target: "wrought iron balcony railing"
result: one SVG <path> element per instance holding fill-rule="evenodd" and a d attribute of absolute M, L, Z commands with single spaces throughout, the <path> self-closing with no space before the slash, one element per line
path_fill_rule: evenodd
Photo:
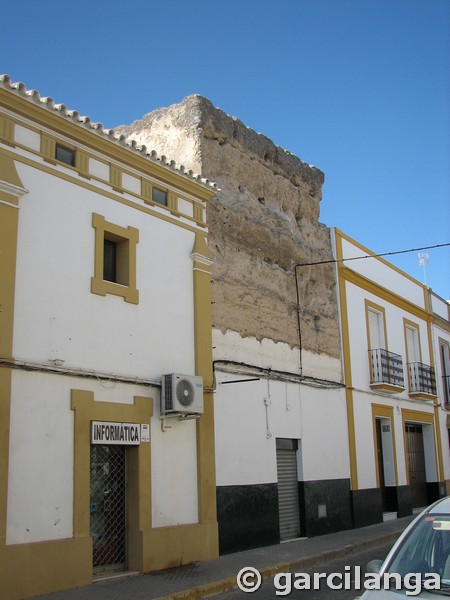
<path fill-rule="evenodd" d="M 436 385 L 434 369 L 430 366 L 417 362 L 408 364 L 409 376 L 409 390 L 410 394 L 423 393 L 435 396 L 436 394 Z"/>
<path fill-rule="evenodd" d="M 371 371 L 371 384 L 376 385 L 383 384 L 397 387 L 398 388 L 404 389 L 404 378 L 403 361 L 401 356 L 388 351 L 384 349 L 373 349 L 369 351 Z"/>

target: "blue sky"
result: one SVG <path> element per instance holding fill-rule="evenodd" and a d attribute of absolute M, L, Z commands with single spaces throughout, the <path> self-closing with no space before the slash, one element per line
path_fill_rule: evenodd
<path fill-rule="evenodd" d="M 130 123 L 152 110 L 175 103 L 193 93 L 201 93 L 225 111 L 325 173 L 320 221 L 337 227 L 375 252 L 390 252 L 450 242 L 450 0 L 167 0 L 79 0 L 73 4 L 52 0 L 2 0 L 0 71 L 52 98 L 110 127 Z M 428 250 L 427 283 L 438 294 L 450 300 L 450 247 Z M 416 252 L 390 257 L 391 262 L 422 282 L 424 277 Z"/>

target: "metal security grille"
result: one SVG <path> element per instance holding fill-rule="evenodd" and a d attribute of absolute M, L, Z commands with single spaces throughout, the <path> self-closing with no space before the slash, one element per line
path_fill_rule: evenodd
<path fill-rule="evenodd" d="M 417 362 L 408 364 L 409 371 L 410 391 L 411 393 L 421 392 L 429 394 L 436 395 L 436 386 L 434 369 L 427 365 Z"/>
<path fill-rule="evenodd" d="M 90 517 L 90 531 L 93 541 L 93 567 L 96 574 L 106 571 L 122 570 L 125 568 L 126 554 L 125 540 L 126 536 L 126 488 L 125 447 L 116 445 L 91 445 L 91 452 Z"/>
<path fill-rule="evenodd" d="M 283 540 L 299 537 L 300 531 L 299 504 L 296 448 L 286 448 L 287 444 L 283 444 L 283 442 L 293 442 L 290 440 L 277 440 L 277 448 L 276 452 L 277 460 L 279 513 L 280 539 Z M 279 446 L 285 446 L 284 448 Z"/>
<path fill-rule="evenodd" d="M 414 508 L 426 506 L 428 504 L 426 480 L 425 458 L 424 449 L 422 425 L 406 423 L 405 427 L 408 461 L 409 478 L 412 498 L 412 505 Z"/>
<path fill-rule="evenodd" d="M 371 384 L 384 383 L 404 388 L 403 360 L 401 356 L 383 349 L 373 349 L 369 351 L 371 370 Z"/>

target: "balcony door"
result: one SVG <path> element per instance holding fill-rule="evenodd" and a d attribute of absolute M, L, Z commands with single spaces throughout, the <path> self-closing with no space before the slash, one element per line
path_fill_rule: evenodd
<path fill-rule="evenodd" d="M 385 349 L 386 347 L 385 341 L 384 320 L 382 313 L 373 309 L 369 307 L 368 312 L 369 333 L 370 339 L 369 341 L 371 350 Z"/>
<path fill-rule="evenodd" d="M 419 338 L 419 333 L 417 328 L 406 324 L 405 329 L 406 340 L 407 354 L 407 362 L 411 364 L 420 363 L 421 361 L 420 355 Z"/>

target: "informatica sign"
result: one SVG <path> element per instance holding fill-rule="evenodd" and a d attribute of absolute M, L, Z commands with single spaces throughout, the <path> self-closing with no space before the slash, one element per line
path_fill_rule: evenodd
<path fill-rule="evenodd" d="M 139 445 L 141 441 L 141 425 L 134 423 L 102 422 L 100 421 L 91 421 L 91 444 L 114 445 Z"/>

